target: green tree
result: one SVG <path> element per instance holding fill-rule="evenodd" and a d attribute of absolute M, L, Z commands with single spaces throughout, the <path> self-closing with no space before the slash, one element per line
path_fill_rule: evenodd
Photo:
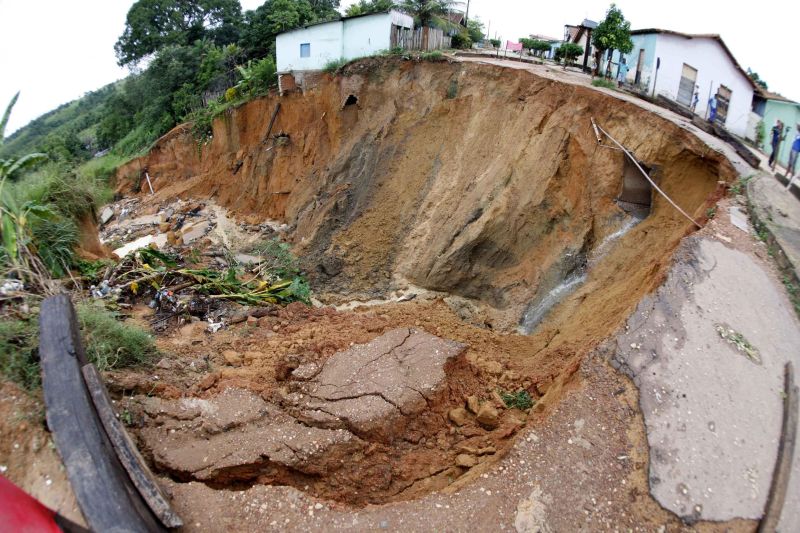
<path fill-rule="evenodd" d="M 453 0 L 402 0 L 397 5 L 401 10 L 414 17 L 418 25 L 423 27 L 437 24 L 444 25 L 451 24 L 446 18 L 448 11 L 461 3 Z"/>
<path fill-rule="evenodd" d="M 537 52 L 537 55 L 541 57 L 543 53 L 549 52 L 551 48 L 551 44 L 549 42 L 541 40 L 535 40 L 532 47 L 532 51 Z"/>
<path fill-rule="evenodd" d="M 602 57 L 602 53 L 609 51 L 619 50 L 622 54 L 630 53 L 633 48 L 633 44 L 630 34 L 630 22 L 626 20 L 622 12 L 616 5 L 612 3 L 609 8 L 604 19 L 592 32 L 592 43 L 599 52 L 599 57 Z M 608 62 L 610 63 L 610 53 Z"/>
<path fill-rule="evenodd" d="M 564 43 L 557 49 L 555 54 L 556 60 L 564 59 L 565 65 L 574 61 L 578 57 L 584 53 L 584 48 L 577 44 L 573 43 Z"/>
<path fill-rule="evenodd" d="M 522 44 L 523 48 L 528 50 L 532 50 L 535 44 L 536 40 L 531 38 L 519 37 L 518 42 Z"/>
<path fill-rule="evenodd" d="M 238 37 L 238 29 L 242 22 L 241 7 L 238 0 L 137 0 L 128 12 L 124 31 L 114 46 L 119 66 L 135 63 L 168 45 L 186 45 L 205 37 L 219 44 L 234 42 Z"/>
<path fill-rule="evenodd" d="M 246 12 L 244 16 L 245 23 L 239 43 L 243 50 L 244 55 L 249 59 L 257 59 L 270 55 L 274 55 L 275 37 L 278 33 L 333 16 L 323 4 L 316 9 L 309 0 L 269 0 L 256 9 Z"/>
<path fill-rule="evenodd" d="M 467 21 L 467 31 L 472 42 L 479 42 L 483 40 L 485 36 L 484 29 L 484 25 L 481 20 L 477 17 L 473 17 Z"/>
<path fill-rule="evenodd" d="M 348 16 L 353 16 L 364 15 L 372 13 L 378 13 L 387 11 L 394 6 L 394 0 L 359 0 L 359 2 L 355 3 L 348 7 L 345 13 Z"/>
<path fill-rule="evenodd" d="M 768 90 L 768 85 L 766 81 L 760 78 L 759 74 L 748 67 L 747 72 L 748 76 L 750 77 L 752 81 L 761 87 L 765 90 Z"/>

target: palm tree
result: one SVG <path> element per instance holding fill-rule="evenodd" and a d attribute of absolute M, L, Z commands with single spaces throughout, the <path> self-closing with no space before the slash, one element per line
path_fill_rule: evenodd
<path fill-rule="evenodd" d="M 436 23 L 448 25 L 450 22 L 447 16 L 449 11 L 455 7 L 463 5 L 463 2 L 455 0 L 402 0 L 396 4 L 403 11 L 414 17 L 416 22 L 422 27 L 431 26 Z"/>

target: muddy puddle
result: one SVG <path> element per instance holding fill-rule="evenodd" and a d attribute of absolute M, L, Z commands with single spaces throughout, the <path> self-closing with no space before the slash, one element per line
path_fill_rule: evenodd
<path fill-rule="evenodd" d="M 641 109 L 601 93 L 487 65 L 366 60 L 335 77 L 325 76 L 308 92 L 263 98 L 234 109 L 215 122 L 213 140 L 200 148 L 183 129 L 167 134 L 150 153 L 118 171 L 118 192 L 125 196 L 100 232 L 105 244 L 118 250 L 149 239 L 164 249 L 221 269 L 261 262 L 252 246 L 271 238 L 290 244 L 311 284 L 314 305 L 267 306 L 257 311 L 231 306 L 170 317 L 157 342 L 165 355 L 152 372 L 114 372 L 107 376 L 143 453 L 157 473 L 179 482 L 199 481 L 219 490 L 263 484 L 289 485 L 324 498 L 355 506 L 414 498 L 471 478 L 502 456 L 521 429 L 543 419 L 569 384 L 584 357 L 618 329 L 643 296 L 660 285 L 678 242 L 694 228 L 663 199 L 633 182 L 623 153 L 599 147 L 591 127 L 592 118 L 632 150 L 664 191 L 698 220 L 716 199 L 717 182 L 732 179 L 730 164 L 685 131 Z M 266 136 L 266 124 L 280 98 L 281 107 L 275 126 L 281 141 Z M 155 319 L 144 300 L 129 311 L 139 321 Z M 136 192 L 144 168 L 151 177 L 155 194 Z M 340 107 L 348 94 L 358 95 L 358 106 Z"/>

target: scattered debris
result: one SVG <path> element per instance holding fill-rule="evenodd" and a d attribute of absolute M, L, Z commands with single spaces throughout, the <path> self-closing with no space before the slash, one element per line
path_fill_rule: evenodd
<path fill-rule="evenodd" d="M 742 334 L 727 326 L 720 324 L 716 324 L 715 329 L 724 340 L 736 347 L 737 351 L 744 353 L 751 361 L 757 364 L 761 364 L 762 362 L 759 352 L 756 348 L 752 346 Z"/>

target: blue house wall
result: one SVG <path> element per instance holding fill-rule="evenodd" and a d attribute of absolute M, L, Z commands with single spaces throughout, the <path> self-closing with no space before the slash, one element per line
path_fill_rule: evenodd
<path fill-rule="evenodd" d="M 639 87 L 648 91 L 652 90 L 651 82 L 655 72 L 657 36 L 657 34 L 640 34 L 638 35 L 632 35 L 633 47 L 630 53 L 622 55 L 626 60 L 629 70 L 626 80 L 631 84 L 634 83 L 638 66 L 639 56 L 640 50 L 644 50 Z M 612 58 L 612 77 L 616 78 L 621 55 L 619 51 L 614 51 Z M 607 63 L 607 58 L 603 60 L 603 70 Z"/>

